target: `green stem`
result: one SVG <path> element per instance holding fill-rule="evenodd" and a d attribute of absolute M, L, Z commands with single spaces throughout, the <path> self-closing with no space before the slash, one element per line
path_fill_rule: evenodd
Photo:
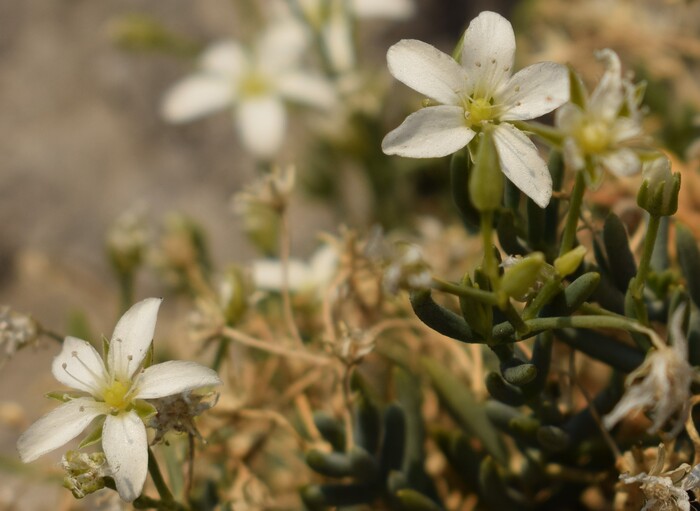
<path fill-rule="evenodd" d="M 518 335 L 522 336 L 528 333 L 528 327 L 518 311 L 515 308 L 512 303 L 508 300 L 504 309 L 503 310 L 505 314 L 506 318 L 513 326 L 518 334 Z"/>
<path fill-rule="evenodd" d="M 225 336 L 220 336 L 217 349 L 214 360 L 211 367 L 215 371 L 219 371 L 223 362 L 227 358 L 228 352 L 228 348 L 230 343 L 230 339 Z"/>
<path fill-rule="evenodd" d="M 583 196 L 586 186 L 584 173 L 581 171 L 576 173 L 576 178 L 574 187 L 572 191 L 567 219 L 562 237 L 559 255 L 560 256 L 570 251 L 573 247 L 576 238 L 576 234 Z"/>
<path fill-rule="evenodd" d="M 493 249 L 493 211 L 488 210 L 480 212 L 481 226 L 481 232 L 484 250 L 484 272 L 489 279 L 493 290 L 498 298 L 500 286 L 500 276 L 498 270 L 498 266 Z M 499 300 L 499 306 L 502 305 L 502 300 Z"/>
<path fill-rule="evenodd" d="M 134 301 L 134 276 L 133 272 L 124 272 L 119 275 L 120 297 L 121 309 L 120 313 L 122 313 L 130 308 Z"/>
<path fill-rule="evenodd" d="M 660 224 L 661 217 L 650 215 L 642 253 L 637 273 L 630 286 L 633 298 L 637 301 L 641 301 L 645 284 L 648 277 L 649 269 Z"/>
<path fill-rule="evenodd" d="M 432 288 L 436 290 L 458 296 L 475 299 L 489 305 L 498 305 L 498 301 L 496 295 L 492 292 L 471 287 L 462 286 L 438 279 L 439 278 L 432 278 Z"/>
<path fill-rule="evenodd" d="M 543 307 L 550 303 L 553 298 L 563 290 L 563 287 L 559 278 L 554 278 L 548 280 L 531 302 L 526 306 L 521 317 L 525 320 L 529 320 L 535 318 L 539 313 Z"/>
<path fill-rule="evenodd" d="M 149 446 L 148 451 L 148 470 L 155 486 L 162 500 L 167 503 L 171 503 L 175 501 L 163 477 L 152 449 Z"/>

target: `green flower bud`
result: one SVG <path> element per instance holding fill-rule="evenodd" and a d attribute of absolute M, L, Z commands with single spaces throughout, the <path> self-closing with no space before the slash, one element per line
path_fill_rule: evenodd
<path fill-rule="evenodd" d="M 554 262 L 554 267 L 556 271 L 561 277 L 565 277 L 575 272 L 581 263 L 586 252 L 586 248 L 581 245 L 558 257 Z"/>
<path fill-rule="evenodd" d="M 514 263 L 506 268 L 501 281 L 501 291 L 513 298 L 517 300 L 521 300 L 529 295 L 532 289 L 541 277 L 541 272 L 546 265 L 543 253 L 535 252 L 524 258 L 516 259 Z"/>
<path fill-rule="evenodd" d="M 469 193 L 472 204 L 480 211 L 492 211 L 498 208 L 502 201 L 504 186 L 504 178 L 500 168 L 497 152 L 494 144 L 492 131 L 485 128 L 480 137 L 472 171 L 469 177 Z"/>
<path fill-rule="evenodd" d="M 129 210 L 118 217 L 108 231 L 106 238 L 106 247 L 109 258 L 115 270 L 120 276 L 132 274 L 142 263 L 149 240 L 149 234 L 144 212 L 140 210 Z"/>
<path fill-rule="evenodd" d="M 220 299 L 225 321 L 227 325 L 234 325 L 238 323 L 248 309 L 248 298 L 252 291 L 252 286 L 250 280 L 239 267 L 234 265 L 228 268 L 224 275 L 219 288 Z"/>
<path fill-rule="evenodd" d="M 676 213 L 678 205 L 678 197 L 681 181 L 680 173 L 672 173 L 670 162 L 667 157 L 662 156 L 644 164 L 643 174 L 644 178 L 637 195 L 637 202 L 639 206 L 647 211 L 654 216 L 670 216 Z"/>

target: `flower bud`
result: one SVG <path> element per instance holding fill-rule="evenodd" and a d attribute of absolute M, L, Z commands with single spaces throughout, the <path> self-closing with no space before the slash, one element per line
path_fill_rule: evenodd
<path fill-rule="evenodd" d="M 578 246 L 554 260 L 554 267 L 559 276 L 565 277 L 575 272 L 581 263 L 586 252 L 586 248 L 583 246 Z"/>
<path fill-rule="evenodd" d="M 219 287 L 220 300 L 225 320 L 227 325 L 234 325 L 238 323 L 248 309 L 249 297 L 252 291 L 252 285 L 249 279 L 239 267 L 235 266 L 231 266 L 225 273 Z"/>
<path fill-rule="evenodd" d="M 543 254 L 536 251 L 524 258 L 518 259 L 511 265 L 507 266 L 501 280 L 501 289 L 505 294 L 518 300 L 521 300 L 527 297 L 533 287 L 541 277 L 541 271 L 546 265 Z"/>
<path fill-rule="evenodd" d="M 637 202 L 639 206 L 647 211 L 654 216 L 670 216 L 676 213 L 678 205 L 678 198 L 681 180 L 680 173 L 672 173 L 669 158 L 662 156 L 645 164 L 643 170 L 643 181 L 637 196 Z"/>
<path fill-rule="evenodd" d="M 500 166 L 491 130 L 485 128 L 480 138 L 473 168 L 469 178 L 469 193 L 472 204 L 480 211 L 492 211 L 498 208 L 502 201 L 504 186 L 504 179 L 503 174 L 500 170 Z"/>
<path fill-rule="evenodd" d="M 149 235 L 143 210 L 128 210 L 118 217 L 108 231 L 106 239 L 106 246 L 109 258 L 114 268 L 119 275 L 128 275 L 133 273 L 142 263 L 149 239 Z"/>

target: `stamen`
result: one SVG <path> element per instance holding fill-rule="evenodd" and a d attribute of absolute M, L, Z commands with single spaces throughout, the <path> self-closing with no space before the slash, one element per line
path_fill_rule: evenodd
<path fill-rule="evenodd" d="M 73 358 L 75 358 L 92 377 L 95 378 L 95 381 L 101 381 L 103 380 L 103 376 L 99 375 L 92 370 L 86 363 L 84 363 L 78 355 L 77 351 L 73 351 L 71 354 Z"/>
<path fill-rule="evenodd" d="M 133 357 L 132 355 L 128 355 L 127 358 L 127 365 L 126 370 L 127 376 L 129 373 L 129 367 L 132 361 L 133 361 Z"/>
<path fill-rule="evenodd" d="M 496 59 L 494 58 L 492 58 L 491 61 L 492 64 L 495 64 L 496 63 Z"/>
<path fill-rule="evenodd" d="M 132 395 L 137 392 L 139 385 L 140 379 L 142 378 L 142 374 L 145 373 L 143 367 L 135 376 L 132 380 L 131 386 L 125 395 L 125 399 L 131 399 Z"/>
<path fill-rule="evenodd" d="M 73 379 L 77 382 L 84 386 L 89 388 L 95 394 L 96 390 L 95 386 L 91 383 L 84 381 L 73 374 L 67 369 L 68 364 L 64 362 L 63 364 L 62 362 L 62 367 L 67 374 Z"/>
<path fill-rule="evenodd" d="M 475 62 L 476 67 L 481 67 L 482 63 L 481 65 L 481 62 L 477 61 L 478 62 Z"/>

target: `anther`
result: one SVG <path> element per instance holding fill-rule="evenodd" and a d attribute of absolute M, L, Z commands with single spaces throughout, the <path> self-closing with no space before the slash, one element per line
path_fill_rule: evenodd
<path fill-rule="evenodd" d="M 84 412 L 85 410 L 84 406 L 80 406 L 79 409 L 80 412 Z"/>
<path fill-rule="evenodd" d="M 496 59 L 494 58 L 492 58 L 491 61 L 492 64 L 495 64 L 496 63 Z"/>
<path fill-rule="evenodd" d="M 476 63 L 475 61 L 475 65 L 478 67 L 481 67 L 481 62 L 477 61 Z"/>
<path fill-rule="evenodd" d="M 514 90 L 516 91 L 514 92 L 519 92 L 521 88 L 520 86 L 516 86 Z"/>

